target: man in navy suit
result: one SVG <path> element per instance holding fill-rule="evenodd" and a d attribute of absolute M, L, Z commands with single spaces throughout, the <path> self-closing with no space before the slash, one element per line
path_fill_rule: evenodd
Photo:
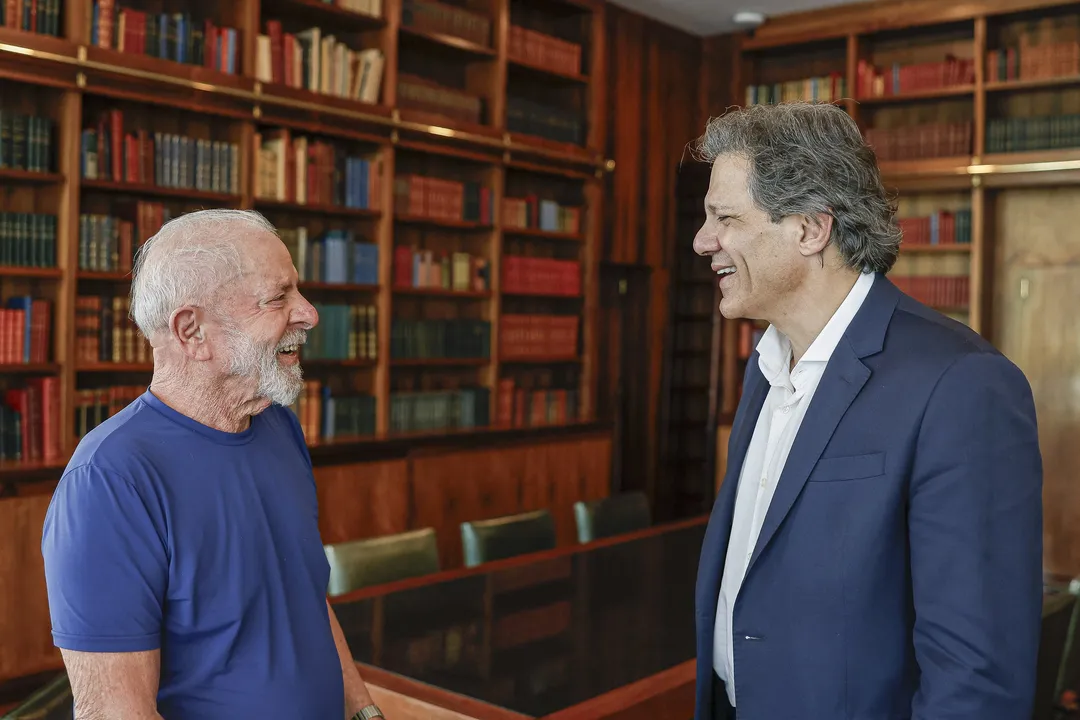
<path fill-rule="evenodd" d="M 885 275 L 895 262 L 902 239 L 874 157 L 851 117 L 834 105 L 798 103 L 752 107 L 712 119 L 695 149 L 699 158 L 713 164 L 704 223 L 694 240 L 694 251 L 710 258 L 721 292 L 724 317 L 760 319 L 769 325 L 748 362 L 728 450 L 728 466 L 702 543 L 696 596 L 697 670 L 696 720 L 1030 720 L 1040 628 L 1042 581 L 1042 466 L 1032 394 L 1023 374 L 979 335 L 900 292 Z"/>

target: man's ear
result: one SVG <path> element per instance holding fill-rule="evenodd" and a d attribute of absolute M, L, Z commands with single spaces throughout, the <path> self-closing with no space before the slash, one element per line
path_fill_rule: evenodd
<path fill-rule="evenodd" d="M 813 215 L 803 216 L 802 231 L 799 241 L 799 249 L 801 254 L 808 257 L 822 253 L 829 244 L 833 223 L 833 216 L 828 213 L 820 213 Z"/>
<path fill-rule="evenodd" d="M 202 360 L 210 357 L 209 349 L 205 341 L 205 334 L 203 328 L 203 314 L 199 308 L 187 306 L 175 310 L 170 319 L 170 334 L 180 351 L 185 355 L 194 360 Z"/>

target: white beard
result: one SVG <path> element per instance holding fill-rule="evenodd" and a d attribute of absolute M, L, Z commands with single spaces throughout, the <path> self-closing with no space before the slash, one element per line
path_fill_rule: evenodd
<path fill-rule="evenodd" d="M 293 405 L 303 388 L 303 374 L 300 365 L 283 366 L 277 359 L 278 348 L 305 343 L 307 333 L 302 330 L 289 331 L 277 345 L 268 347 L 257 345 L 249 336 L 237 328 L 230 327 L 226 329 L 231 355 L 228 371 L 230 375 L 254 379 L 257 381 L 257 396 L 286 407 Z"/>

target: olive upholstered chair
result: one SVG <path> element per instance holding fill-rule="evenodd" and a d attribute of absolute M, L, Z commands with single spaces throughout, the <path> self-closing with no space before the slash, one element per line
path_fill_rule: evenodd
<path fill-rule="evenodd" d="M 535 511 L 485 520 L 461 523 L 461 530 L 465 567 L 472 567 L 486 562 L 556 548 L 556 537 L 553 519 L 547 508 Z"/>
<path fill-rule="evenodd" d="M 72 690 L 66 672 L 62 672 L 17 706 L 1 716 L 0 720 L 72 720 L 74 714 Z"/>
<path fill-rule="evenodd" d="M 631 491 L 592 501 L 579 501 L 574 504 L 574 511 L 579 543 L 585 543 L 604 538 L 647 528 L 651 525 L 651 512 L 648 500 L 644 493 L 637 491 Z"/>
<path fill-rule="evenodd" d="M 328 595 L 335 596 L 370 586 L 437 572 L 440 568 L 435 531 L 431 527 L 397 534 L 325 545 L 324 549 L 331 568 Z"/>

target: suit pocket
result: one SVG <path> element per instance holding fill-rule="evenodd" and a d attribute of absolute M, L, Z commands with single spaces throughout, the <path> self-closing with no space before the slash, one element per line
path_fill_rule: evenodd
<path fill-rule="evenodd" d="M 809 477 L 807 482 L 830 482 L 856 480 L 877 477 L 884 474 L 885 464 L 885 453 L 880 452 L 860 455 L 820 458 Z"/>

